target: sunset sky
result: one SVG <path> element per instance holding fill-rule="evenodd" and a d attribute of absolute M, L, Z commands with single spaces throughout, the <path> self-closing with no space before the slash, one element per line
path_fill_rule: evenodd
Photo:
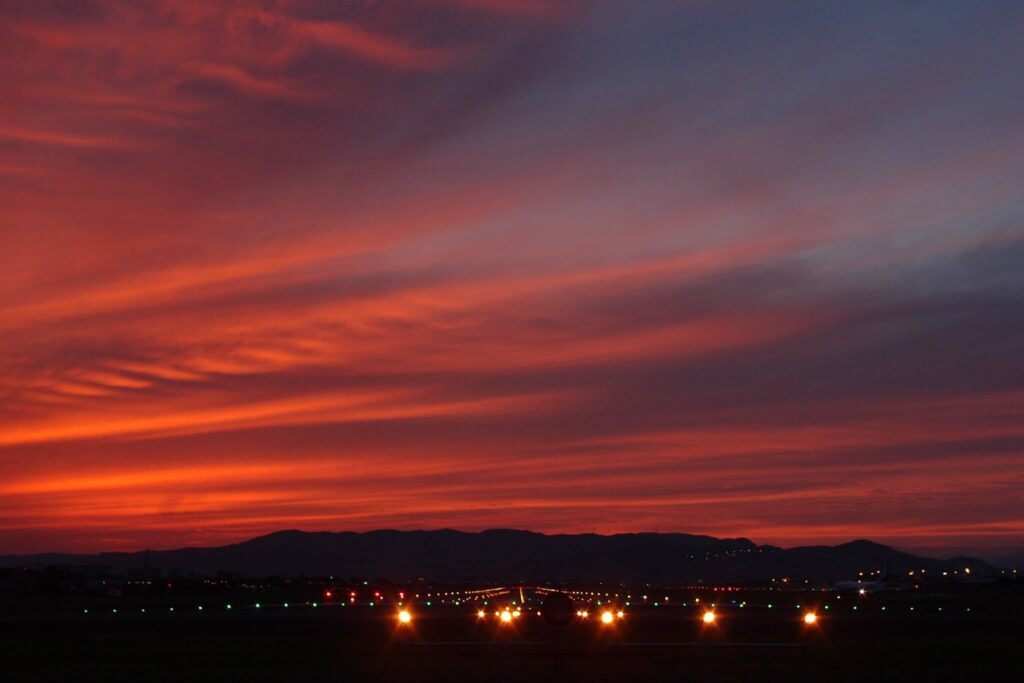
<path fill-rule="evenodd" d="M 502 0 L 7 1 L 0 4 L 0 552 L 85 551 L 221 544 L 284 528 L 331 530 L 516 527 L 548 532 L 682 531 L 790 545 L 866 538 L 938 554 L 964 550 L 992 555 L 1024 544 L 1024 8 L 1021 2 L 782 2 Z"/>

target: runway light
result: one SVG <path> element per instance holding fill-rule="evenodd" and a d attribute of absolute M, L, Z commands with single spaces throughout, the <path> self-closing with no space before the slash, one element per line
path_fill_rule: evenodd
<path fill-rule="evenodd" d="M 398 619 L 400 623 L 406 624 L 411 623 L 412 619 L 411 615 L 408 610 L 401 610 L 398 614 Z"/>
<path fill-rule="evenodd" d="M 624 618 L 624 612 L 623 610 L 619 610 L 616 615 L 618 617 L 617 618 L 621 619 Z"/>
<path fill-rule="evenodd" d="M 478 610 L 477 613 L 477 617 L 483 619 L 481 618 L 485 618 L 486 614 L 484 610 Z"/>
<path fill-rule="evenodd" d="M 513 618 L 512 612 L 508 610 L 505 610 L 500 613 L 500 620 L 505 623 L 511 622 Z"/>
<path fill-rule="evenodd" d="M 614 619 L 614 614 L 610 611 L 604 611 L 601 616 L 601 620 L 603 624 L 611 624 Z"/>
<path fill-rule="evenodd" d="M 804 623 L 808 625 L 812 625 L 816 624 L 817 620 L 817 615 L 813 612 L 807 612 L 803 618 Z"/>
<path fill-rule="evenodd" d="M 716 614 L 712 611 L 705 611 L 703 615 L 702 619 L 705 624 L 713 624 L 716 620 Z"/>

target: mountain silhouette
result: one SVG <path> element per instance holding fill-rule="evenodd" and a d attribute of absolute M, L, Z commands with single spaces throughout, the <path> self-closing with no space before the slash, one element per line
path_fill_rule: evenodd
<path fill-rule="evenodd" d="M 861 572 L 883 571 L 895 576 L 906 576 L 908 571 L 924 569 L 933 576 L 970 565 L 975 576 L 994 572 L 985 562 L 973 558 L 935 559 L 912 555 L 863 539 L 835 546 L 812 546 L 784 549 L 769 545 L 758 545 L 745 538 L 723 539 L 700 535 L 663 533 L 552 535 L 509 529 L 466 532 L 445 529 L 433 531 L 307 532 L 295 530 L 281 531 L 226 546 L 128 553 L 0 555 L 0 566 L 37 565 L 103 565 L 120 572 L 144 566 L 206 576 L 225 571 L 244 576 L 307 576 L 378 577 L 396 580 L 583 581 L 723 582 L 767 580 L 784 577 L 815 580 L 854 578 Z"/>

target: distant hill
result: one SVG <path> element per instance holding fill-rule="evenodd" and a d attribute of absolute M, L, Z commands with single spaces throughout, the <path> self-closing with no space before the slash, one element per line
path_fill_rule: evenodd
<path fill-rule="evenodd" d="M 914 556 L 864 539 L 836 546 L 812 546 L 787 549 L 757 545 L 746 539 L 719 539 L 708 536 L 666 533 L 551 535 L 515 530 L 498 529 L 475 533 L 450 530 L 422 531 L 320 532 L 282 531 L 227 546 L 130 553 L 102 553 L 95 555 L 46 554 L 0 556 L 0 566 L 31 565 L 108 565 L 118 572 L 145 566 L 205 575 L 226 571 L 245 576 L 302 576 L 377 577 L 395 579 L 530 581 L 653 581 L 657 582 L 759 580 L 785 576 L 819 581 L 855 578 L 860 571 L 887 570 L 893 575 L 905 575 L 909 569 L 926 569 L 930 574 L 971 565 L 975 577 L 994 571 L 985 562 L 972 558 L 944 560 Z"/>

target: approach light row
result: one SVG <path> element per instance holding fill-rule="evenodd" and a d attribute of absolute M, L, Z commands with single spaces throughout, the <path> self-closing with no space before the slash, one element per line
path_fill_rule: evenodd
<path fill-rule="evenodd" d="M 508 608 L 496 611 L 492 614 L 502 623 L 510 623 L 522 616 L 521 610 Z M 600 616 L 600 620 L 604 625 L 612 624 L 615 620 L 624 618 L 625 614 L 623 610 L 614 611 L 605 609 Z M 718 619 L 717 613 L 712 610 L 706 610 L 702 615 L 701 619 L 704 624 L 711 625 L 716 623 Z M 407 609 L 401 609 L 396 616 L 400 624 L 410 624 L 412 620 L 412 613 Z M 802 619 L 805 624 L 810 626 L 818 623 L 818 615 L 812 611 L 806 611 Z M 590 616 L 588 610 L 578 610 L 575 615 L 580 619 L 587 620 Z M 488 618 L 488 613 L 481 609 L 476 612 L 478 620 Z M 537 611 L 537 617 L 543 614 Z"/>

